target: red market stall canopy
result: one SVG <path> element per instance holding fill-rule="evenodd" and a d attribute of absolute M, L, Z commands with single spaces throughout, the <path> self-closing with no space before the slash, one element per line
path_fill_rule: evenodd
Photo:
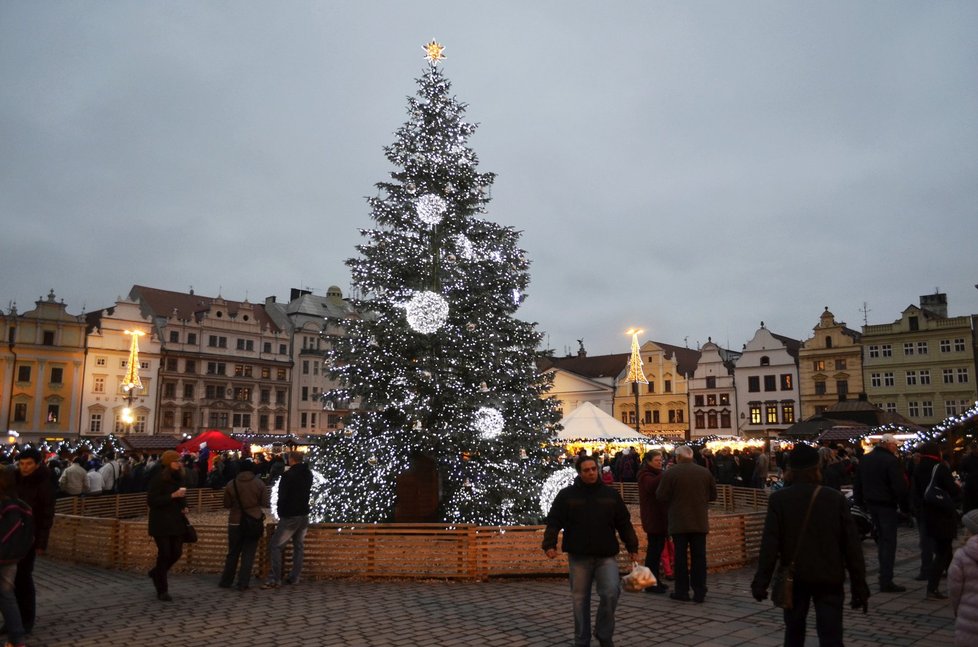
<path fill-rule="evenodd" d="M 202 444 L 206 443 L 208 449 L 215 451 L 235 450 L 239 450 L 243 448 L 243 444 L 237 440 L 232 438 L 217 430 L 207 430 L 194 438 L 183 442 L 177 445 L 176 450 L 182 451 L 196 452 L 200 450 Z"/>

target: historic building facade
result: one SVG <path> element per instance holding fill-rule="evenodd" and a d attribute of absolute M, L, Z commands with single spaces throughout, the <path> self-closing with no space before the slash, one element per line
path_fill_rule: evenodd
<path fill-rule="evenodd" d="M 689 383 L 690 417 L 690 438 L 695 439 L 713 435 L 726 436 L 737 435 L 738 415 L 734 369 L 736 362 L 740 357 L 740 353 L 722 348 L 710 340 L 700 348 L 700 357 Z"/>
<path fill-rule="evenodd" d="M 699 351 L 648 340 L 640 348 L 643 370 L 649 384 L 639 384 L 638 407 L 636 412 L 636 399 L 633 383 L 627 381 L 628 371 L 626 366 L 618 376 L 615 394 L 615 415 L 626 424 L 634 428 L 638 416 L 638 431 L 649 436 L 661 436 L 679 439 L 689 438 L 689 420 L 688 379 L 694 374 L 700 355 Z"/>
<path fill-rule="evenodd" d="M 816 414 L 821 414 L 838 402 L 850 398 L 857 398 L 864 392 L 862 370 L 862 348 L 860 344 L 861 334 L 836 321 L 834 315 L 826 307 L 820 317 L 819 322 L 813 329 L 813 336 L 802 343 L 799 352 L 799 380 L 801 411 L 801 419 L 806 419 Z"/>
<path fill-rule="evenodd" d="M 741 357 L 736 361 L 735 375 L 738 415 L 738 435 L 757 436 L 774 438 L 797 421 L 800 409 L 797 364 L 800 341 L 771 333 L 761 321 L 761 326 L 750 341 L 745 345 Z"/>

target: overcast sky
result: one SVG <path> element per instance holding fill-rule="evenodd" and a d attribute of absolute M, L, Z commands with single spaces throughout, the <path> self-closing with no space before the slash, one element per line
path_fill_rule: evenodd
<path fill-rule="evenodd" d="M 433 37 L 446 46 L 445 71 L 479 129 L 471 141 L 483 170 L 498 173 L 487 217 L 522 230 L 533 279 L 519 317 L 536 322 L 559 355 L 583 342 L 591 355 L 628 351 L 627 327 L 640 326 L 652 340 L 695 347 L 708 339 L 738 350 L 763 322 L 775 333 L 806 340 L 824 307 L 858 330 L 867 303 L 869 323 L 887 323 L 936 287 L 948 294 L 952 316 L 978 312 L 978 2 L 649 1 L 331 2 L 3 0 L 0 4 L 0 307 L 14 301 L 22 313 L 52 287 L 73 314 L 110 305 L 134 283 L 253 302 L 300 287 L 350 289 L 345 259 L 355 254 L 359 228 L 373 225 L 364 199 L 392 169 L 381 151 L 406 118 L 405 104 L 424 68 L 422 44 Z"/>

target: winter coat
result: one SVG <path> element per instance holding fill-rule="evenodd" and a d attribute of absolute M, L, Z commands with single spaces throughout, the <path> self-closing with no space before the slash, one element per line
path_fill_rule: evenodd
<path fill-rule="evenodd" d="M 616 531 L 630 553 L 638 552 L 638 539 L 630 520 L 630 514 L 619 492 L 599 481 L 594 484 L 585 484 L 578 475 L 573 484 L 560 490 L 554 500 L 546 520 L 546 526 L 542 546 L 543 550 L 556 549 L 558 532 L 563 529 L 562 551 L 570 554 L 594 557 L 611 557 L 617 555 L 620 549 Z"/>
<path fill-rule="evenodd" d="M 717 472 L 716 477 L 719 483 L 729 485 L 735 485 L 737 482 L 737 471 L 738 467 L 732 455 L 724 453 L 716 455 L 716 462 Z"/>
<path fill-rule="evenodd" d="M 69 495 L 76 496 L 81 494 L 87 491 L 87 474 L 83 466 L 77 463 L 72 463 L 68 468 L 63 471 L 59 481 L 59 486 L 62 492 Z"/>
<path fill-rule="evenodd" d="M 639 471 L 637 483 L 642 526 L 647 535 L 668 535 L 668 506 L 656 499 L 656 493 L 663 475 L 663 470 L 652 469 L 647 462 Z"/>
<path fill-rule="evenodd" d="M 948 571 L 948 591 L 953 611 L 956 615 L 954 635 L 954 647 L 972 647 L 978 643 L 978 535 L 970 537 L 964 545 L 956 551 Z"/>
<path fill-rule="evenodd" d="M 854 482 L 854 498 L 858 505 L 878 505 L 896 507 L 908 490 L 907 480 L 900 460 L 892 453 L 882 446 L 877 446 L 874 450 L 866 454 L 859 463 Z"/>
<path fill-rule="evenodd" d="M 310 511 L 310 496 L 313 479 L 312 473 L 308 465 L 303 462 L 289 467 L 281 477 L 277 502 L 277 508 L 278 518 L 282 518 L 308 515 Z"/>
<path fill-rule="evenodd" d="M 229 509 L 228 525 L 235 525 L 240 524 L 242 507 L 249 516 L 260 519 L 263 513 L 261 508 L 270 506 L 270 491 L 262 480 L 257 478 L 254 472 L 248 471 L 243 471 L 238 473 L 234 480 L 228 483 L 224 488 L 223 503 L 224 507 Z M 239 505 L 235 489 L 235 484 L 240 495 L 241 505 Z"/>
<path fill-rule="evenodd" d="M 914 472 L 912 498 L 916 502 L 921 513 L 925 531 L 927 535 L 940 540 L 952 540 L 957 536 L 958 518 L 956 510 L 946 510 L 936 506 L 928 504 L 924 499 L 924 495 L 931 482 L 931 477 L 934 476 L 934 485 L 940 487 L 952 497 L 956 498 L 959 493 L 959 488 L 953 478 L 949 468 L 943 462 L 939 463 L 929 456 L 923 456 Z"/>
<path fill-rule="evenodd" d="M 150 479 L 147 492 L 147 502 L 149 509 L 148 534 L 154 537 L 162 537 L 183 535 L 186 523 L 183 511 L 186 507 L 186 499 L 182 497 L 175 498 L 171 495 L 183 485 L 183 476 L 182 471 L 174 473 L 167 468 L 155 470 Z M 171 479 L 164 478 L 164 472 L 170 472 Z"/>
<path fill-rule="evenodd" d="M 31 507 L 35 526 L 34 549 L 47 550 L 50 531 L 54 521 L 55 509 L 54 504 L 55 500 L 53 487 L 49 471 L 44 463 L 39 463 L 36 469 L 29 476 L 23 477 L 18 469 L 15 474 L 17 497 L 26 503 Z"/>
<path fill-rule="evenodd" d="M 816 485 L 809 483 L 797 483 L 771 493 L 763 531 L 757 569 L 752 584 L 753 590 L 767 590 L 779 558 L 789 564 L 800 544 L 795 565 L 795 580 L 809 584 L 840 585 L 844 583 L 847 569 L 854 586 L 866 591 L 866 569 L 861 545 L 844 495 L 834 489 L 822 487 L 815 499 L 804 536 L 801 535 L 801 528 Z"/>
<path fill-rule="evenodd" d="M 713 476 L 707 469 L 692 462 L 679 462 L 665 471 L 656 492 L 657 500 L 668 505 L 668 530 L 670 535 L 690 533 L 709 533 L 708 503 L 717 499 L 716 481 Z"/>

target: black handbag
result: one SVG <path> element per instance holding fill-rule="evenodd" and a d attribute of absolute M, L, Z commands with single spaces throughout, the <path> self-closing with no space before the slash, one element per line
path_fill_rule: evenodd
<path fill-rule="evenodd" d="M 948 512 L 956 510 L 956 505 L 953 499 L 948 492 L 939 486 L 934 484 L 936 473 L 941 464 L 933 466 L 932 477 L 928 486 L 925 491 L 923 499 L 925 504 L 931 506 L 940 510 Z"/>
<path fill-rule="evenodd" d="M 263 511 L 260 518 L 253 517 L 247 514 L 241 503 L 236 480 L 233 483 L 235 493 L 235 497 L 241 512 L 241 518 L 239 524 L 239 528 L 242 538 L 249 539 L 260 539 L 263 534 L 265 517 Z"/>
<path fill-rule="evenodd" d="M 782 609 L 789 610 L 793 608 L 793 579 L 795 562 L 799 553 L 816 496 L 822 486 L 816 486 L 809 503 L 799 535 L 799 539 L 790 563 L 786 565 L 781 561 L 775 571 L 771 584 L 771 599 L 774 606 Z"/>
<path fill-rule="evenodd" d="M 185 527 L 182 539 L 183 543 L 197 543 L 198 539 L 197 531 L 188 518 L 184 514 Z"/>

